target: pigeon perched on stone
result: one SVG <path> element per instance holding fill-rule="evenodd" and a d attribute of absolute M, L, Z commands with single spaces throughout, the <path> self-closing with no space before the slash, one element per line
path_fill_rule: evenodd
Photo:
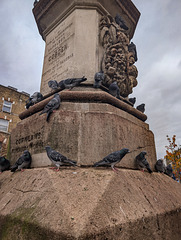
<path fill-rule="evenodd" d="M 114 82 L 110 84 L 109 89 L 109 94 L 110 94 L 115 97 L 119 99 L 120 99 L 120 90 L 118 86 L 116 81 L 114 81 Z"/>
<path fill-rule="evenodd" d="M 4 157 L 0 156 L 0 174 L 4 171 L 9 170 L 10 166 L 10 164 L 9 160 L 8 160 Z"/>
<path fill-rule="evenodd" d="M 50 159 L 53 164 L 57 167 L 57 171 L 59 171 L 60 166 L 64 165 L 68 165 L 66 164 L 76 166 L 76 161 L 71 160 L 66 157 L 60 153 L 54 150 L 49 146 L 47 146 L 45 147 L 47 154 L 48 158 Z"/>
<path fill-rule="evenodd" d="M 137 59 L 138 61 L 137 54 L 136 45 L 132 42 L 128 45 L 128 51 L 133 53 L 133 55 L 136 63 Z"/>
<path fill-rule="evenodd" d="M 71 78 L 63 80 L 59 82 L 59 87 L 62 89 L 67 89 L 71 90 L 72 88 L 77 86 L 81 84 L 80 83 L 85 81 L 88 79 L 83 76 L 82 78 Z"/>
<path fill-rule="evenodd" d="M 60 96 L 57 92 L 54 96 L 47 104 L 39 115 L 46 113 L 47 115 L 46 121 L 48 121 L 51 113 L 56 109 L 58 109 L 60 105 L 61 99 L 60 101 Z"/>
<path fill-rule="evenodd" d="M 173 175 L 173 170 L 171 164 L 168 164 L 165 171 L 165 174 L 169 176 L 170 177 L 174 176 Z"/>
<path fill-rule="evenodd" d="M 25 169 L 30 168 L 31 164 L 31 159 L 32 161 L 31 155 L 28 150 L 25 150 L 23 153 L 16 162 L 11 168 L 11 172 L 15 172 L 17 169 L 23 171 L 23 169 Z"/>
<path fill-rule="evenodd" d="M 133 107 L 136 101 L 136 97 L 132 98 L 127 99 L 133 104 Z"/>
<path fill-rule="evenodd" d="M 143 103 L 144 104 L 140 104 L 140 105 L 135 108 L 143 113 L 145 112 L 145 104 Z"/>
<path fill-rule="evenodd" d="M 35 0 L 33 5 L 36 6 L 38 2 L 38 0 Z"/>
<path fill-rule="evenodd" d="M 118 25 L 125 30 L 128 30 L 129 29 L 122 18 L 119 14 L 116 14 L 115 20 Z"/>
<path fill-rule="evenodd" d="M 94 83 L 93 87 L 96 88 L 100 88 L 100 86 L 105 77 L 104 73 L 102 72 L 97 72 L 94 77 L 95 82 Z"/>
<path fill-rule="evenodd" d="M 124 156 L 128 153 L 129 153 L 129 149 L 125 148 L 124 148 L 118 151 L 112 152 L 112 153 L 108 155 L 100 161 L 95 163 L 93 166 L 94 167 L 107 165 L 111 165 L 112 170 L 114 171 L 119 170 L 114 167 L 115 165 L 115 164 L 119 163 Z"/>
<path fill-rule="evenodd" d="M 165 171 L 165 166 L 162 159 L 161 159 L 157 160 L 157 161 L 155 165 L 155 169 L 157 172 L 164 173 Z"/>
<path fill-rule="evenodd" d="M 58 82 L 55 80 L 51 80 L 48 82 L 48 86 L 54 90 L 58 90 L 56 89 L 60 88 Z"/>
<path fill-rule="evenodd" d="M 26 102 L 26 109 L 27 109 L 31 106 L 32 106 L 37 103 L 43 100 L 43 95 L 39 92 L 35 92 Z"/>
<path fill-rule="evenodd" d="M 144 171 L 145 167 L 147 169 L 149 173 L 152 173 L 152 171 L 148 162 L 145 157 L 145 156 L 147 153 L 143 151 L 144 152 L 142 152 L 138 155 L 136 157 L 136 161 L 139 167 Z"/>

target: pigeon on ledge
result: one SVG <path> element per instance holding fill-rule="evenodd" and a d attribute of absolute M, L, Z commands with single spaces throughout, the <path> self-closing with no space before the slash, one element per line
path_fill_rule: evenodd
<path fill-rule="evenodd" d="M 135 108 L 143 113 L 145 112 L 145 104 L 143 103 L 144 104 L 140 104 L 140 105 Z"/>
<path fill-rule="evenodd" d="M 109 94 L 110 94 L 115 97 L 119 99 L 120 99 L 120 90 L 118 86 L 116 81 L 114 81 L 114 82 L 110 84 L 109 89 Z"/>
<path fill-rule="evenodd" d="M 0 174 L 4 171 L 9 170 L 10 166 L 10 164 L 9 160 L 8 160 L 4 157 L 0 156 Z"/>
<path fill-rule="evenodd" d="M 51 113 L 56 109 L 58 109 L 60 105 L 61 99 L 60 101 L 60 96 L 57 92 L 54 96 L 47 104 L 39 115 L 41 115 L 45 113 L 47 113 L 47 116 L 46 121 L 48 121 Z"/>
<path fill-rule="evenodd" d="M 85 81 L 88 79 L 83 76 L 82 78 L 72 78 L 63 80 L 59 82 L 59 86 L 62 90 L 64 89 L 68 89 L 70 90 L 74 87 L 80 85 L 80 83 Z"/>
<path fill-rule="evenodd" d="M 97 72 L 94 77 L 95 82 L 93 86 L 95 88 L 100 88 L 100 86 L 105 77 L 104 73 L 102 72 Z"/>
<path fill-rule="evenodd" d="M 157 172 L 164 173 L 165 171 L 165 166 L 162 159 L 161 159 L 157 160 L 157 161 L 155 165 L 155 169 Z"/>
<path fill-rule="evenodd" d="M 173 175 L 173 170 L 171 164 L 168 164 L 165 171 L 165 174 L 169 176 L 170 177 L 174 176 Z"/>
<path fill-rule="evenodd" d="M 55 80 L 51 80 L 48 82 L 48 86 L 54 90 L 57 90 L 59 87 L 59 85 L 57 81 Z"/>
<path fill-rule="evenodd" d="M 60 153 L 54 150 L 49 146 L 47 146 L 45 147 L 47 154 L 48 158 L 50 159 L 53 164 L 57 167 L 57 170 L 55 171 L 59 171 L 60 166 L 63 165 L 68 165 L 66 164 L 76 166 L 76 161 L 71 160 L 66 157 Z"/>
<path fill-rule="evenodd" d="M 133 107 L 136 101 L 136 97 L 132 98 L 127 99 L 133 104 Z"/>
<path fill-rule="evenodd" d="M 117 171 L 119 170 L 114 167 L 115 165 L 115 164 L 119 163 L 124 156 L 131 151 L 128 150 L 130 149 L 124 148 L 118 151 L 116 151 L 108 155 L 100 161 L 95 163 L 93 166 L 94 167 L 107 165 L 111 165 L 112 170 L 116 172 Z"/>
<path fill-rule="evenodd" d="M 35 92 L 26 102 L 26 109 L 27 109 L 31 106 L 32 106 L 37 103 L 41 101 L 42 99 L 43 101 L 43 95 L 39 92 Z"/>
<path fill-rule="evenodd" d="M 28 150 L 25 150 L 23 153 L 16 162 L 11 168 L 11 172 L 15 172 L 17 169 L 23 171 L 23 169 L 25 169 L 30 168 L 31 164 L 31 159 L 32 161 L 31 155 Z"/>
<path fill-rule="evenodd" d="M 145 156 L 147 153 L 143 151 L 144 152 L 142 152 L 138 155 L 136 157 L 136 161 L 140 169 L 141 168 L 144 172 L 145 167 L 147 169 L 149 173 L 152 173 L 152 171 L 148 162 L 145 157 Z"/>

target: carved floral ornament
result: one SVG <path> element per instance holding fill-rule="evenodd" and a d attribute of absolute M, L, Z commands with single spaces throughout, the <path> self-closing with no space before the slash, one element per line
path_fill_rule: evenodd
<path fill-rule="evenodd" d="M 136 47 L 133 43 L 129 44 L 129 37 L 127 33 L 128 28 L 125 24 L 123 20 L 119 22 L 116 18 L 114 19 L 109 15 L 103 16 L 100 20 L 100 26 L 99 24 L 100 32 L 100 42 L 104 50 L 101 67 L 105 75 L 103 82 L 104 85 L 108 87 L 112 82 L 116 81 L 120 89 L 120 96 L 126 97 L 132 93 L 132 88 L 137 86 L 137 77 L 138 73 L 137 68 L 133 65 L 137 59 Z M 118 15 L 121 19 L 122 18 Z"/>

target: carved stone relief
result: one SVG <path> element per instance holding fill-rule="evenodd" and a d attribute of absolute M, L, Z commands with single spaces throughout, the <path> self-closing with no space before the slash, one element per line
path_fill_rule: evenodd
<path fill-rule="evenodd" d="M 116 81 L 120 89 L 120 96 L 126 97 L 132 93 L 132 89 L 137 85 L 137 77 L 138 73 L 137 69 L 134 65 L 135 61 L 137 60 L 136 47 L 133 43 L 129 44 L 129 37 L 127 33 L 126 27 L 121 27 L 123 24 L 117 24 L 115 20 L 110 15 L 106 16 L 103 16 L 100 21 L 100 42 L 104 50 L 104 54 L 102 59 L 101 70 L 104 72 L 105 76 L 103 83 L 107 88 L 112 82 Z"/>

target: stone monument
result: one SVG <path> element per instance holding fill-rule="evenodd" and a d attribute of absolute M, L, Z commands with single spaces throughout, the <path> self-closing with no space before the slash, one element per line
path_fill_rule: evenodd
<path fill-rule="evenodd" d="M 23 150 L 28 148 L 31 152 L 33 161 L 32 162 L 32 167 L 41 167 L 49 165 L 50 162 L 46 155 L 44 147 L 48 144 L 73 160 L 77 161 L 79 166 L 90 166 L 96 161 L 100 160 L 111 152 L 115 151 L 124 147 L 129 147 L 131 152 L 120 164 L 121 167 L 136 168 L 134 158 L 143 149 L 147 151 L 149 160 L 153 168 L 156 158 L 155 147 L 153 134 L 149 129 L 149 125 L 143 122 L 147 119 L 146 115 L 135 109 L 128 100 L 128 96 L 137 84 L 137 70 L 135 66 L 135 55 L 130 46 L 130 41 L 133 36 L 140 14 L 131 1 L 101 1 L 103 0 L 85 1 L 52 1 L 41 0 L 35 6 L 33 11 L 40 34 L 46 43 L 43 69 L 40 92 L 45 96 L 45 100 L 33 106 L 20 115 L 21 119 L 27 118 L 21 122 L 14 131 L 11 138 L 12 150 L 12 161 L 14 161 Z M 44 116 L 39 116 L 39 112 L 51 98 L 53 94 L 48 85 L 48 81 L 53 80 L 59 81 L 69 78 L 79 78 L 83 76 L 87 77 L 87 81 L 69 91 L 65 90 L 60 92 L 60 95 L 62 103 L 58 111 L 52 115 L 49 122 L 47 123 Z M 121 101 L 107 93 L 107 87 L 116 80 L 120 89 Z M 104 71 L 105 77 L 102 83 L 102 88 L 94 89 L 94 73 Z"/>
<path fill-rule="evenodd" d="M 22 120 L 12 132 L 11 139 L 11 163 L 15 162 L 24 149 L 28 149 L 32 156 L 32 169 L 26 170 L 23 174 L 7 172 L 0 175 L 1 188 L 0 193 L 0 236 L 3 240 L 12 239 L 32 239 L 39 240 L 76 239 L 82 240 L 95 239 L 136 240 L 151 239 L 169 239 L 180 240 L 181 204 L 180 200 L 181 196 L 180 186 L 168 176 L 157 173 L 139 172 L 135 163 L 135 157 L 142 151 L 147 151 L 147 158 L 153 170 L 156 159 L 154 137 L 146 121 L 146 115 L 134 108 L 127 98 L 137 84 L 137 70 L 134 64 L 137 59 L 136 45 L 131 42 L 140 14 L 131 0 L 39 0 L 34 3 L 33 13 L 40 33 L 46 44 L 41 86 L 40 90 L 45 98 L 19 115 Z M 125 156 L 119 164 L 120 169 L 118 175 L 108 168 L 92 168 L 93 164 L 112 152 L 128 147 L 131 153 Z M 45 145 L 49 145 L 54 149 L 71 159 L 77 161 L 77 167 L 62 167 L 60 171 L 56 172 L 48 168 L 51 163 L 45 151 Z M 60 81 L 69 78 L 80 78 L 85 76 L 88 80 L 69 91 L 59 89 L 52 91 L 47 84 L 51 80 Z M 60 92 L 61 104 L 58 110 L 51 115 L 49 121 L 40 112 L 53 96 L 55 92 Z M 108 88 L 111 83 L 116 81 L 120 91 L 120 99 L 108 94 Z M 104 73 L 104 77 L 100 88 L 94 88 L 94 77 L 97 72 Z"/>

